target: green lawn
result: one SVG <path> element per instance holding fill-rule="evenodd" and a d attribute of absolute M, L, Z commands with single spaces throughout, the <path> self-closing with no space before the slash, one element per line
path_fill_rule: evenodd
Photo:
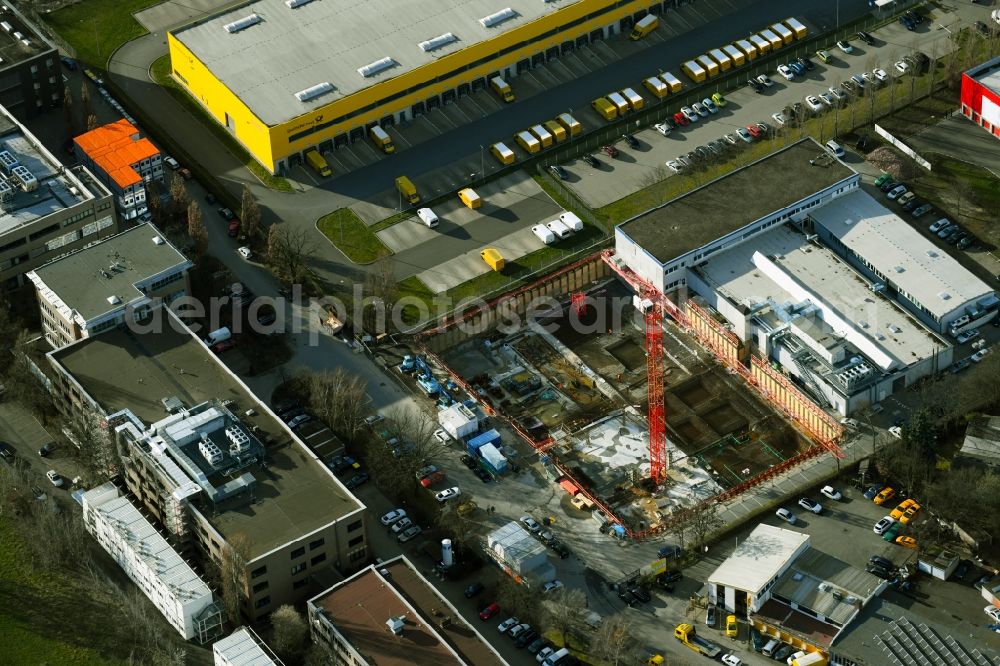
<path fill-rule="evenodd" d="M 126 42 L 147 32 L 132 16 L 133 13 L 159 3 L 162 0 L 87 0 L 44 15 L 44 19 L 76 52 L 76 59 L 87 65 L 104 69 L 113 51 Z"/>
<path fill-rule="evenodd" d="M 107 612 L 90 601 L 86 584 L 74 577 L 58 572 L 36 570 L 30 561 L 30 555 L 19 535 L 7 519 L 0 518 L 0 644 L 4 664 L 47 664 L 97 666 L 124 663 L 106 658 L 90 646 L 106 644 L 105 636 L 112 632 L 94 631 L 83 616 Z M 127 652 L 127 646 L 118 646 Z"/>
<path fill-rule="evenodd" d="M 359 264 L 370 264 L 382 256 L 387 256 L 392 253 L 375 235 L 371 229 L 350 208 L 342 208 L 324 216 L 317 223 L 317 228 L 326 236 L 329 241 L 349 258 L 353 262 Z"/>
<path fill-rule="evenodd" d="M 265 186 L 278 191 L 292 192 L 293 188 L 286 178 L 268 173 L 247 150 L 201 106 L 194 101 L 177 83 L 171 76 L 170 55 L 166 55 L 154 61 L 150 69 L 151 78 L 158 84 L 165 88 L 174 99 L 196 117 L 223 143 L 227 146 L 228 150 L 239 158 L 246 168 L 252 172 Z"/>

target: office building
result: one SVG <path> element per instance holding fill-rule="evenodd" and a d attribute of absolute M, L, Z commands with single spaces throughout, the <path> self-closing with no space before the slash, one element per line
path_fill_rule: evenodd
<path fill-rule="evenodd" d="M 74 138 L 74 153 L 79 161 L 104 183 L 114 195 L 120 218 L 132 221 L 147 211 L 147 187 L 154 181 L 158 181 L 160 194 L 165 193 L 163 164 L 159 150 L 148 138 L 142 137 L 138 129 L 125 118 L 94 129 Z"/>
<path fill-rule="evenodd" d="M 64 85 L 61 77 L 59 52 L 35 26 L 31 25 L 12 3 L 0 4 L 0 104 L 21 120 L 27 120 L 62 105 Z"/>
<path fill-rule="evenodd" d="M 214 643 L 213 650 L 214 666 L 282 666 L 283 662 L 275 656 L 271 650 L 250 627 L 241 627 L 230 635 Z"/>

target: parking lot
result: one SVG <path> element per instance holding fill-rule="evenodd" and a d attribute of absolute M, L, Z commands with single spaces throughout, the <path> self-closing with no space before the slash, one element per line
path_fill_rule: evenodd
<path fill-rule="evenodd" d="M 935 27 L 957 22 L 958 16 L 943 13 L 932 25 L 927 20 L 912 33 L 896 22 L 872 33 L 876 43 L 869 47 L 856 38 L 851 40 L 852 53 L 848 54 L 835 47 L 830 49 L 831 61 L 825 64 L 811 54 L 815 69 L 788 81 L 774 71 L 766 72 L 774 84 L 759 95 L 745 84 L 746 78 L 740 77 L 731 85 L 740 86 L 732 90 L 708 87 L 698 96 L 684 93 L 663 99 L 661 119 L 715 92 L 722 92 L 728 104 L 715 113 L 663 136 L 650 126 L 636 128 L 635 134 L 640 143 L 639 149 L 629 148 L 622 139 L 614 143 L 620 154 L 614 159 L 600 153 L 600 146 L 595 144 L 592 149 L 603 164 L 596 170 L 578 159 L 563 165 L 569 173 L 567 184 L 590 207 L 599 208 L 629 195 L 664 177 L 673 177 L 664 164 L 751 123 L 763 122 L 775 128 L 779 127 L 771 115 L 811 95 L 816 95 L 832 87 L 838 87 L 853 75 L 868 72 L 877 67 L 884 69 L 891 76 L 889 85 L 901 85 L 908 76 L 899 74 L 892 65 L 916 49 L 932 57 L 941 55 L 953 47 L 946 32 Z M 621 82 L 643 95 L 648 105 L 657 102 L 636 80 Z M 595 113 L 589 109 L 577 114 L 582 122 L 599 122 Z M 748 67 L 747 75 L 758 75 L 764 71 Z M 686 89 L 692 83 L 683 76 Z M 745 145 L 741 140 L 736 147 Z"/>
<path fill-rule="evenodd" d="M 55 489 L 45 476 L 47 470 L 53 469 L 65 479 L 63 489 L 69 489 L 71 480 L 80 474 L 80 468 L 73 456 L 74 452 L 64 440 L 57 441 L 39 422 L 33 415 L 18 403 L 8 400 L 0 403 L 0 441 L 8 443 L 14 450 L 17 459 L 27 464 L 38 488 L 46 492 L 53 491 L 62 492 Z M 44 444 L 57 443 L 52 452 L 43 457 L 39 455 L 39 450 Z"/>

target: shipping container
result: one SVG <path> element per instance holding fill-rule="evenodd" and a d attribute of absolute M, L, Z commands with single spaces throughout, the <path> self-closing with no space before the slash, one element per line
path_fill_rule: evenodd
<path fill-rule="evenodd" d="M 669 94 L 670 91 L 668 86 L 660 79 L 656 76 L 645 79 L 643 82 L 643 86 L 658 98 L 662 99 Z"/>
<path fill-rule="evenodd" d="M 794 33 L 791 30 L 781 23 L 777 23 L 772 25 L 771 25 L 769 29 L 781 38 L 784 45 L 790 45 L 795 39 Z"/>
<path fill-rule="evenodd" d="M 627 101 L 620 93 L 612 92 L 607 95 L 607 99 L 615 106 L 618 114 L 623 115 L 629 111 L 629 106 Z"/>
<path fill-rule="evenodd" d="M 605 97 L 601 97 L 592 101 L 591 105 L 594 110 L 606 120 L 614 120 L 618 115 L 617 107 Z"/>
<path fill-rule="evenodd" d="M 496 475 L 502 474 L 508 470 L 508 461 L 493 444 L 485 444 L 480 447 L 478 452 L 481 459 L 481 463 L 486 465 L 487 470 Z"/>
<path fill-rule="evenodd" d="M 763 56 L 767 54 L 771 51 L 771 42 L 758 34 L 754 34 L 748 38 L 755 47 L 759 55 Z"/>
<path fill-rule="evenodd" d="M 481 259 L 496 272 L 502 272 L 505 266 L 505 259 L 499 251 L 493 248 L 488 248 L 480 252 Z"/>
<path fill-rule="evenodd" d="M 650 14 L 636 22 L 630 35 L 630 40 L 635 41 L 641 39 L 647 35 L 658 26 L 659 21 L 657 16 Z"/>
<path fill-rule="evenodd" d="M 495 429 L 491 429 L 475 436 L 468 440 L 467 444 L 467 448 L 471 453 L 475 453 L 482 446 L 486 444 L 493 444 L 494 446 L 501 441 L 501 434 Z"/>
<path fill-rule="evenodd" d="M 554 144 L 554 138 L 551 133 L 546 130 L 541 124 L 530 127 L 529 130 L 540 142 L 543 148 L 548 148 Z"/>
<path fill-rule="evenodd" d="M 481 207 L 482 201 L 481 197 L 471 188 L 464 188 L 458 192 L 458 196 L 465 206 L 471 209 L 477 209 Z"/>
<path fill-rule="evenodd" d="M 530 154 L 538 153 L 541 149 L 541 144 L 532 134 L 526 131 L 520 131 L 515 137 L 516 141 L 521 147 L 523 149 Z"/>
<path fill-rule="evenodd" d="M 501 142 L 497 142 L 491 146 L 491 152 L 498 161 L 505 165 L 513 164 L 516 158 L 514 152 Z"/>
<path fill-rule="evenodd" d="M 697 61 L 692 60 L 684 63 L 681 66 L 682 71 L 695 82 L 698 83 L 705 81 L 707 77 L 707 73 Z"/>
<path fill-rule="evenodd" d="M 567 130 L 555 120 L 544 121 L 543 126 L 554 136 L 556 143 L 564 141 L 567 137 Z"/>
<path fill-rule="evenodd" d="M 716 62 L 718 63 L 721 71 L 728 71 L 733 65 L 731 58 L 721 49 L 713 49 L 709 51 L 708 56 Z"/>
<path fill-rule="evenodd" d="M 738 39 L 732 45 L 744 53 L 748 61 L 755 60 L 758 54 L 758 49 L 752 42 L 747 39 Z"/>
<path fill-rule="evenodd" d="M 719 64 L 707 55 L 701 55 L 696 59 L 701 66 L 707 71 L 709 77 L 714 77 L 720 72 Z"/>
<path fill-rule="evenodd" d="M 683 87 L 682 82 L 670 72 L 666 72 L 661 74 L 660 73 L 660 78 L 666 83 L 669 88 L 671 93 L 674 94 L 680 92 Z"/>
<path fill-rule="evenodd" d="M 555 119 L 569 132 L 570 136 L 575 136 L 581 133 L 582 129 L 582 124 L 571 115 L 567 113 L 562 113 Z"/>
<path fill-rule="evenodd" d="M 746 57 L 742 50 L 731 44 L 729 44 L 722 47 L 722 49 L 730 58 L 734 67 L 742 66 L 746 61 Z"/>
<path fill-rule="evenodd" d="M 631 110 L 634 111 L 638 111 L 644 107 L 644 99 L 635 91 L 631 88 L 626 88 L 619 92 L 627 101 Z"/>
<path fill-rule="evenodd" d="M 800 22 L 794 18 L 787 18 L 783 22 L 794 34 L 796 39 L 801 40 L 807 36 L 809 30 Z"/>
<path fill-rule="evenodd" d="M 782 38 L 772 31 L 768 29 L 764 29 L 759 32 L 759 35 L 770 42 L 772 52 L 779 49 L 784 45 Z"/>
<path fill-rule="evenodd" d="M 460 441 L 476 433 L 479 427 L 478 419 L 474 412 L 461 403 L 456 403 L 438 412 L 438 421 L 442 428 L 453 438 Z"/>

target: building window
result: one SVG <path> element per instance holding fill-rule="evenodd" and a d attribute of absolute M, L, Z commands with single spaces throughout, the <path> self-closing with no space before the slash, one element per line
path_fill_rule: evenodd
<path fill-rule="evenodd" d="M 254 579 L 266 574 L 267 570 L 266 566 L 264 566 L 259 568 L 252 571 L 250 577 Z"/>
<path fill-rule="evenodd" d="M 267 606 L 270 602 L 270 596 L 265 596 L 255 602 L 254 607 L 257 609 Z"/>
<path fill-rule="evenodd" d="M 314 550 L 324 545 L 325 541 L 322 537 L 309 543 L 309 551 Z"/>
<path fill-rule="evenodd" d="M 349 532 L 355 531 L 362 527 L 363 522 L 359 520 L 348 525 L 346 530 Z"/>
<path fill-rule="evenodd" d="M 348 546 L 351 547 L 356 546 L 360 544 L 364 541 L 364 536 L 360 536 L 353 539 L 352 539 L 348 542 Z"/>
<path fill-rule="evenodd" d="M 291 552 L 290 559 L 296 559 L 304 555 L 305 551 L 305 547 L 300 547 Z"/>
<path fill-rule="evenodd" d="M 268 588 L 270 584 L 266 581 L 257 584 L 252 587 L 253 592 L 256 593 L 260 592 Z"/>
<path fill-rule="evenodd" d="M 350 554 L 349 559 L 352 563 L 366 558 L 366 550 L 363 548 L 357 551 Z"/>
<path fill-rule="evenodd" d="M 292 586 L 294 591 L 303 588 L 308 584 L 309 580 L 308 577 L 297 581 L 294 581 Z"/>
<path fill-rule="evenodd" d="M 310 564 L 314 566 L 326 560 L 326 553 L 321 553 L 311 559 Z"/>
<path fill-rule="evenodd" d="M 300 573 L 306 569 L 306 562 L 302 562 L 296 565 L 291 568 L 291 574 L 294 575 Z"/>

